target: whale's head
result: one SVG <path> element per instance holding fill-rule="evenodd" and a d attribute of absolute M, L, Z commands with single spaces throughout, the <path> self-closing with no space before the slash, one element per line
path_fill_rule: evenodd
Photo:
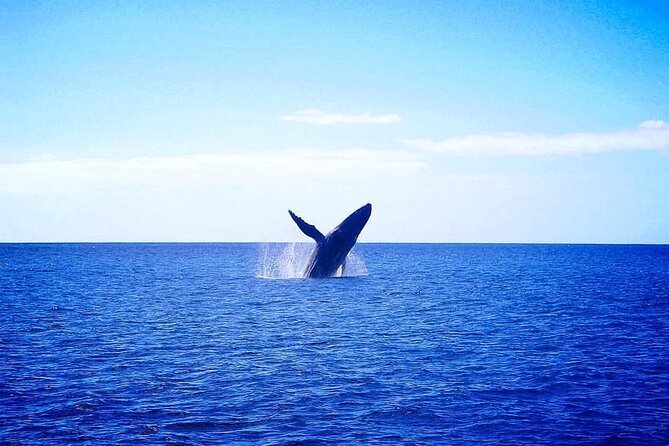
<path fill-rule="evenodd" d="M 372 208 L 371 204 L 367 203 L 367 204 L 356 210 L 343 221 L 338 227 L 338 228 L 345 237 L 350 238 L 357 239 L 357 238 L 368 221 L 370 217 Z"/>
<path fill-rule="evenodd" d="M 359 235 L 371 216 L 372 205 L 368 203 L 355 211 L 327 235 L 329 240 L 334 244 L 339 246 L 342 251 L 348 252 L 356 242 Z"/>

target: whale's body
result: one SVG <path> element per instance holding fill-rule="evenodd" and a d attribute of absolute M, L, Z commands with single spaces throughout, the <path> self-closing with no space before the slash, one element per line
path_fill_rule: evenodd
<path fill-rule="evenodd" d="M 289 210 L 289 213 L 302 232 L 316 241 L 316 245 L 304 273 L 304 277 L 313 278 L 322 278 L 334 276 L 340 268 L 344 269 L 347 255 L 356 243 L 357 238 L 369 219 L 371 212 L 371 204 L 368 203 L 351 214 L 341 223 L 326 235 L 322 234 L 316 227 L 307 223 Z"/>

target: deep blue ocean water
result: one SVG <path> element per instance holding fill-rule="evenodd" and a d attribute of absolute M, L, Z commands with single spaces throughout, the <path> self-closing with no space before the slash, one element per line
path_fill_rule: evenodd
<path fill-rule="evenodd" d="M 332 279 L 264 279 L 268 254 L 275 265 L 288 261 L 282 247 L 251 244 L 72 244 L 22 245 L 4 244 L 0 246 L 0 444 L 368 444 L 541 445 L 546 444 L 669 445 L 669 246 L 363 244 L 356 246 L 357 276 Z"/>

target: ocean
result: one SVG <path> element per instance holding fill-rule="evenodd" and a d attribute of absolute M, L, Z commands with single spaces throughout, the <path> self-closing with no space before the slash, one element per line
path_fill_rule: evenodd
<path fill-rule="evenodd" d="M 306 244 L 0 244 L 0 445 L 114 444 L 385 445 L 407 444 L 486 445 L 669 445 L 669 246 L 450 244 L 357 244 L 344 277 L 329 279 L 296 279 L 311 249 Z"/>

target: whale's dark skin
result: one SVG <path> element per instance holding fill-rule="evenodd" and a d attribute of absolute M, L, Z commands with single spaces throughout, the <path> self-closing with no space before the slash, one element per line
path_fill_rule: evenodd
<path fill-rule="evenodd" d="M 346 257 L 355 244 L 360 233 L 369 219 L 371 214 L 372 205 L 368 203 L 354 212 L 335 228 L 326 235 L 322 234 L 316 227 L 307 223 L 289 210 L 289 214 L 304 234 L 314 239 L 317 244 L 312 254 L 304 273 L 304 277 L 311 278 L 324 278 L 334 276 L 340 267 L 344 270 Z"/>

